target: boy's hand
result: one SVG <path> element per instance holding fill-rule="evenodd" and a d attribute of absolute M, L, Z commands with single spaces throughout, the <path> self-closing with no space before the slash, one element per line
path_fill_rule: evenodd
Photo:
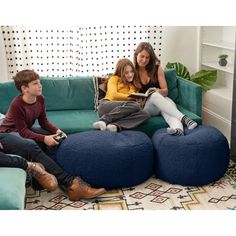
<path fill-rule="evenodd" d="M 58 129 L 56 132 L 57 136 L 59 134 L 64 134 L 67 138 L 67 136 L 62 130 Z"/>
<path fill-rule="evenodd" d="M 59 134 L 54 134 L 52 135 L 46 135 L 44 138 L 44 143 L 49 146 L 55 146 L 59 144 L 59 143 L 53 138 Z"/>

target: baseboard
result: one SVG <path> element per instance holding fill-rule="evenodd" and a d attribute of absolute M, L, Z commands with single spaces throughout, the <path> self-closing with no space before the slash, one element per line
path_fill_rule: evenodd
<path fill-rule="evenodd" d="M 210 110 L 205 107 L 203 107 L 202 110 L 202 122 L 203 124 L 207 124 L 215 127 L 221 131 L 226 137 L 227 138 L 229 143 L 230 143 L 231 131 L 231 121 Z"/>

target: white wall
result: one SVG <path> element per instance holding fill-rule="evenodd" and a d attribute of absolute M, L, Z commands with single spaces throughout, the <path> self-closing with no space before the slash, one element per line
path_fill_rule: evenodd
<path fill-rule="evenodd" d="M 163 69 L 168 62 L 179 62 L 186 66 L 190 73 L 192 74 L 198 71 L 199 55 L 198 56 L 199 50 L 199 41 L 198 43 L 199 38 L 198 34 L 199 34 L 199 26 L 163 26 L 162 49 L 161 64 Z"/>
<path fill-rule="evenodd" d="M 0 82 L 8 81 L 7 63 L 6 60 L 5 49 L 3 41 L 3 36 L 0 28 Z"/>

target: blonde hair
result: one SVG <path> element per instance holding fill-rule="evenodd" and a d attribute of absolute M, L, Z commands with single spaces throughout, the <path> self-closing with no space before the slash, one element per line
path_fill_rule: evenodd
<path fill-rule="evenodd" d="M 132 69 L 134 73 L 134 78 L 132 82 L 137 89 L 139 90 L 141 87 L 141 85 L 138 79 L 137 73 L 135 69 L 134 64 L 129 59 L 123 58 L 125 59 L 121 59 L 117 62 L 114 74 L 113 75 L 119 76 L 124 84 L 128 85 L 129 87 L 130 83 L 125 79 L 125 71 L 127 66 L 130 66 Z"/>

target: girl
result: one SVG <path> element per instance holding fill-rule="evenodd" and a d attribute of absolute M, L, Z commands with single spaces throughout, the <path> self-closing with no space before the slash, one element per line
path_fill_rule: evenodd
<path fill-rule="evenodd" d="M 98 112 L 100 119 L 99 121 L 94 123 L 93 126 L 94 128 L 102 130 L 107 130 L 113 132 L 119 131 L 125 129 L 131 129 L 139 125 L 149 118 L 148 114 L 144 111 L 142 109 L 138 103 L 133 101 L 129 97 L 129 95 L 134 92 L 138 92 L 141 87 L 137 77 L 133 63 L 127 59 L 120 59 L 118 62 L 114 73 L 109 80 L 107 86 L 107 90 L 106 95 L 104 99 L 100 100 L 98 108 Z"/>
<path fill-rule="evenodd" d="M 184 135 L 183 124 L 184 124 L 190 129 L 194 129 L 197 125 L 197 123 L 189 118 L 178 110 L 175 104 L 171 99 L 167 97 L 168 93 L 167 83 L 164 74 L 164 72 L 159 63 L 160 63 L 150 43 L 146 42 L 141 42 L 136 49 L 134 55 L 134 63 L 139 79 L 141 83 L 141 88 L 140 92 L 145 93 L 149 88 L 154 87 L 156 88 L 156 92 L 151 95 L 147 100 L 145 104 L 144 109 L 150 116 L 155 116 L 161 114 L 170 127 L 166 129 L 168 133 L 174 135 Z"/>

